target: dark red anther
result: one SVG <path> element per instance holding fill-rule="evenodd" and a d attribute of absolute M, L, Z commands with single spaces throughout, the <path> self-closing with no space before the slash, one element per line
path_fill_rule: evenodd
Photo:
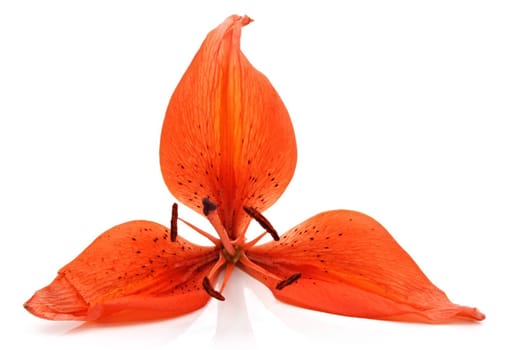
<path fill-rule="evenodd" d="M 279 237 L 277 232 L 268 220 L 256 209 L 252 207 L 250 207 L 244 206 L 243 208 L 246 213 L 251 217 L 257 221 L 261 227 L 267 231 L 272 237 L 275 241 L 279 241 Z"/>
<path fill-rule="evenodd" d="M 177 237 L 178 232 L 177 231 L 178 208 L 178 204 L 176 203 L 175 202 L 172 206 L 172 210 L 170 228 L 170 238 L 172 242 L 175 242 Z"/>
<path fill-rule="evenodd" d="M 202 285 L 205 290 L 210 296 L 215 298 L 221 301 L 225 301 L 225 297 L 220 293 L 213 288 L 208 277 L 204 277 Z"/>
<path fill-rule="evenodd" d="M 301 273 L 296 273 L 288 278 L 279 282 L 276 286 L 277 291 L 278 290 L 281 290 L 287 286 L 288 286 L 296 281 L 301 277 Z"/>

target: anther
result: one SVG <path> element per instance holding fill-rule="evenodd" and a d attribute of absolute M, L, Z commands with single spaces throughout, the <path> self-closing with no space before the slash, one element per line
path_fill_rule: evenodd
<path fill-rule="evenodd" d="M 202 285 L 204 289 L 210 296 L 215 298 L 221 301 L 225 301 L 225 297 L 220 293 L 213 288 L 208 277 L 204 277 L 202 284 Z"/>
<path fill-rule="evenodd" d="M 205 216 L 208 216 L 209 213 L 217 209 L 217 205 L 211 201 L 208 197 L 206 197 L 202 199 L 203 208 L 203 212 Z"/>
<path fill-rule="evenodd" d="M 277 232 L 268 220 L 256 209 L 252 207 L 250 207 L 244 206 L 243 208 L 246 213 L 251 217 L 257 221 L 261 227 L 267 231 L 272 237 L 275 241 L 279 241 L 279 237 Z"/>
<path fill-rule="evenodd" d="M 172 210 L 170 228 L 170 238 L 172 242 L 175 242 L 177 237 L 178 232 L 177 231 L 178 208 L 178 207 L 177 203 L 174 203 L 172 206 Z"/>
<path fill-rule="evenodd" d="M 277 291 L 278 290 L 281 290 L 286 287 L 298 280 L 301 276 L 301 273 L 296 273 L 288 278 L 279 282 L 276 286 Z"/>

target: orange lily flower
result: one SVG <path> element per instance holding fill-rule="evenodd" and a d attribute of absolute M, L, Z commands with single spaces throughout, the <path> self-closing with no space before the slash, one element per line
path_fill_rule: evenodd
<path fill-rule="evenodd" d="M 280 197 L 293 176 L 297 155 L 294 131 L 286 108 L 267 78 L 253 67 L 240 50 L 241 28 L 252 21 L 249 17 L 231 16 L 208 35 L 176 89 L 170 101 L 162 129 L 160 149 L 160 164 L 164 180 L 170 191 L 180 202 L 207 217 L 219 239 L 185 221 L 181 220 L 212 242 L 210 247 L 196 245 L 179 236 L 177 204 L 173 205 L 170 227 L 147 221 L 131 221 L 112 228 L 101 235 L 75 259 L 61 269 L 53 283 L 36 292 L 23 306 L 36 316 L 54 320 L 135 320 L 177 316 L 201 308 L 213 297 L 223 301 L 222 291 L 236 265 L 266 285 L 278 299 L 297 306 L 342 315 L 380 319 L 442 323 L 458 319 L 482 320 L 486 317 L 477 309 L 453 304 L 442 291 L 432 284 L 412 259 L 379 223 L 364 214 L 347 210 L 332 210 L 312 217 L 280 236 L 262 213 Z M 245 231 L 253 218 L 266 232 L 251 241 L 246 240 Z M 273 241 L 260 245 L 256 244 L 265 233 L 272 235 Z M 219 289 L 215 288 L 219 274 L 225 268 L 225 274 Z"/>

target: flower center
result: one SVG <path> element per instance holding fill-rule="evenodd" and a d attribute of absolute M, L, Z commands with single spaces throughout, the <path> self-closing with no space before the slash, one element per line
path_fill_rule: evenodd
<path fill-rule="evenodd" d="M 234 254 L 230 254 L 225 248 L 222 248 L 222 252 L 221 250 L 223 256 L 227 262 L 229 262 L 233 264 L 236 264 L 239 260 L 240 259 L 243 252 L 243 251 L 242 247 L 238 246 L 234 246 L 234 250 L 235 252 Z"/>
<path fill-rule="evenodd" d="M 220 251 L 218 259 L 207 275 L 203 278 L 202 285 L 204 289 L 210 296 L 222 301 L 225 299 L 221 293 L 225 287 L 235 266 L 238 262 L 250 270 L 256 272 L 260 273 L 276 281 L 275 289 L 280 290 L 295 282 L 301 277 L 301 273 L 296 273 L 284 279 L 275 275 L 253 262 L 246 256 L 244 251 L 252 247 L 266 234 L 270 234 L 276 242 L 280 239 L 278 234 L 269 221 L 255 208 L 246 206 L 243 207 L 244 211 L 252 218 L 258 222 L 265 232 L 249 242 L 244 242 L 244 235 L 233 241 L 230 238 L 217 213 L 217 204 L 213 202 L 206 197 L 202 200 L 203 206 L 203 212 L 219 235 L 220 239 L 215 237 L 186 221 L 182 219 L 180 220 L 211 241 Z M 175 241 L 177 237 L 177 225 L 178 215 L 177 204 L 172 205 L 172 212 L 170 229 L 171 233 L 171 241 Z M 225 267 L 226 270 L 220 291 L 216 290 L 211 282 L 215 279 L 219 271 Z"/>

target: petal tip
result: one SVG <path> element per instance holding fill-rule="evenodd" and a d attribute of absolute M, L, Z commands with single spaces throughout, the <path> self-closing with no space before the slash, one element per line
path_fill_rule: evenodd
<path fill-rule="evenodd" d="M 231 25 L 237 22 L 238 22 L 242 25 L 240 26 L 245 26 L 253 22 L 253 19 L 247 15 L 239 16 L 241 15 L 239 15 L 234 14 L 226 18 L 222 25 Z"/>
<path fill-rule="evenodd" d="M 473 321 L 482 321 L 486 319 L 486 315 L 476 308 L 467 308 L 459 314 L 461 317 L 465 317 Z"/>
<path fill-rule="evenodd" d="M 253 23 L 253 19 L 246 15 L 245 15 L 241 18 L 241 22 L 243 26 L 250 24 L 252 21 Z"/>
<path fill-rule="evenodd" d="M 23 304 L 23 306 L 28 312 L 37 317 L 48 320 L 85 320 L 84 315 L 78 314 L 74 314 L 62 313 L 54 310 L 44 297 L 37 293 L 33 297 Z"/>

